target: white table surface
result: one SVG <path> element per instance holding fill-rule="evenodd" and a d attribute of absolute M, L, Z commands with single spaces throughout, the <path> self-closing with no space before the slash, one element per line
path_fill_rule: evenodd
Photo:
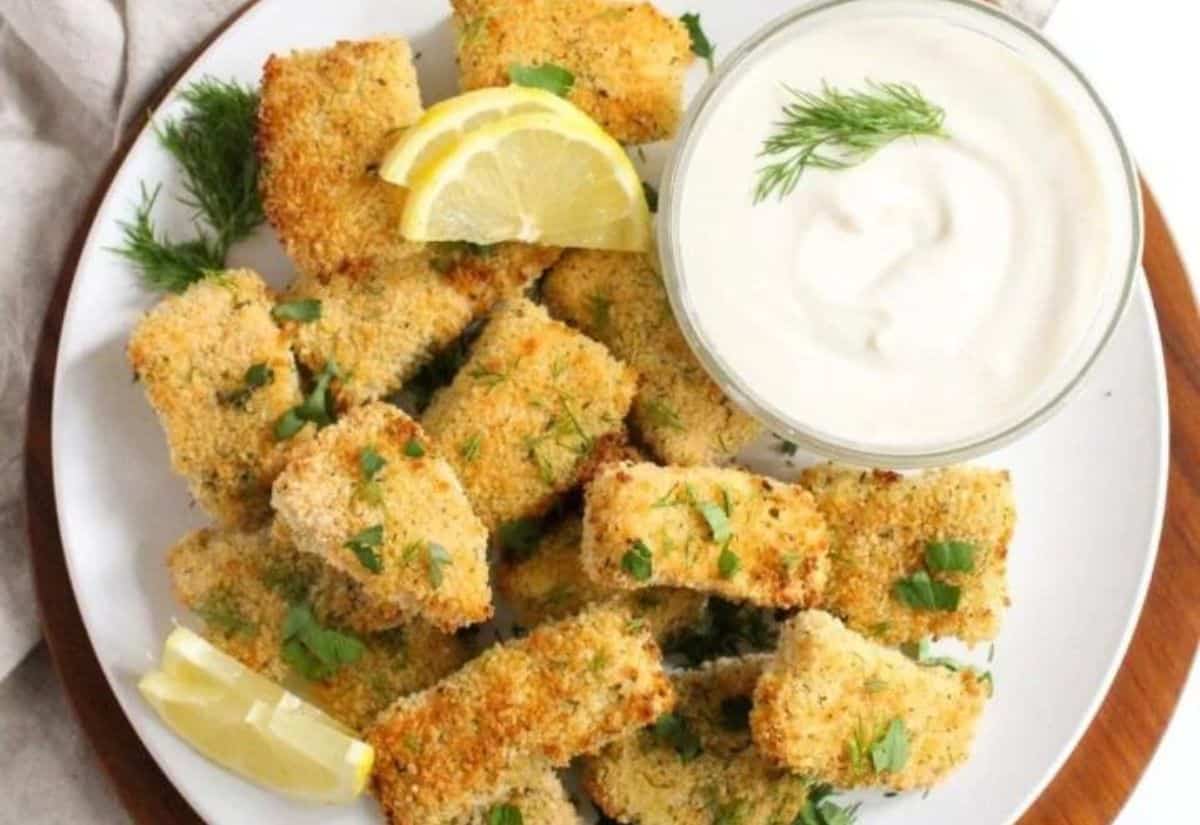
<path fill-rule="evenodd" d="M 1062 0 L 1046 28 L 1093 79 L 1117 116 L 1141 168 L 1165 215 L 1191 275 L 1193 290 L 1198 292 L 1200 273 L 1200 151 L 1196 148 L 1200 127 L 1196 81 L 1200 76 L 1200 53 L 1194 37 L 1200 18 L 1200 6 L 1177 0 Z M 1192 799 L 1200 758 L 1200 669 L 1195 662 L 1175 718 L 1140 784 L 1117 820 L 1117 825 L 1182 824 L 1196 808 Z"/>
<path fill-rule="evenodd" d="M 1193 289 L 1200 271 L 1200 99 L 1195 84 L 1200 75 L 1200 48 L 1193 39 L 1200 17 L 1198 6 L 1177 0 L 1062 0 L 1047 29 L 1092 77 L 1117 114 L 1141 166 L 1162 207 L 1193 276 Z M 85 823 L 104 825 L 129 821 L 105 781 L 93 754 L 76 728 L 43 649 L 39 647 L 0 688 L 0 824 Z M 1145 777 L 1117 821 L 1117 825 L 1174 825 L 1185 820 L 1191 805 L 1189 781 L 1194 784 L 1200 759 L 1200 681 L 1195 664 L 1179 710 Z"/>

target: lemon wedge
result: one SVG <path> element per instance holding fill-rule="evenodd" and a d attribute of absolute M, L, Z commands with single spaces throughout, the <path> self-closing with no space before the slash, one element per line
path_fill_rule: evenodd
<path fill-rule="evenodd" d="M 167 639 L 161 669 L 143 676 L 138 689 L 167 725 L 208 758 L 258 784 L 305 801 L 335 804 L 353 801 L 364 789 L 374 763 L 374 750 L 320 710 L 240 664 L 186 628 L 176 628 Z"/>
<path fill-rule="evenodd" d="M 512 240 L 550 245 L 644 252 L 650 242 L 650 217 L 640 179 L 624 149 L 593 122 L 543 113 L 509 116 L 474 129 L 413 177 L 402 217 L 401 231 L 408 239 L 422 241 L 466 241 L 484 245 Z"/>
<path fill-rule="evenodd" d="M 526 113 L 548 113 L 591 123 L 590 118 L 575 106 L 557 95 L 542 89 L 512 85 L 505 87 L 479 89 L 445 100 L 429 108 L 414 125 L 404 132 L 381 162 L 379 174 L 383 180 L 402 186 L 408 186 L 412 178 L 433 160 L 454 145 L 463 135 L 487 123 L 509 116 Z"/>

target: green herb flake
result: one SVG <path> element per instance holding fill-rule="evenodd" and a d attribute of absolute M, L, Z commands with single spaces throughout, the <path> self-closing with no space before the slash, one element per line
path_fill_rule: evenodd
<path fill-rule="evenodd" d="M 360 466 L 363 477 L 366 481 L 373 481 L 378 473 L 386 466 L 387 462 L 372 446 L 366 446 L 360 453 Z"/>
<path fill-rule="evenodd" d="M 277 441 L 281 441 L 289 439 L 294 436 L 305 426 L 306 422 L 300 418 L 294 408 L 284 413 L 277 421 L 274 428 L 274 436 Z"/>
<path fill-rule="evenodd" d="M 481 438 L 480 434 L 476 433 L 468 437 L 459 447 L 459 452 L 463 459 L 468 462 L 473 462 L 479 457 L 481 449 Z"/>
<path fill-rule="evenodd" d="M 861 164 L 886 144 L 905 136 L 947 137 L 943 127 L 945 111 L 925 99 L 917 88 L 907 84 L 867 81 L 867 89 L 844 91 L 825 83 L 817 94 L 784 87 L 793 99 L 783 107 L 782 119 L 774 125 L 775 131 L 764 142 L 759 156 L 772 161 L 758 170 L 758 179 L 754 192 L 754 202 L 759 203 L 773 196 L 783 198 L 795 189 L 804 173 L 810 169 L 839 170 Z"/>
<path fill-rule="evenodd" d="M 908 577 L 897 580 L 893 585 L 892 591 L 895 598 L 913 609 L 951 612 L 957 610 L 962 590 L 958 587 L 946 584 L 931 578 L 926 570 L 920 570 Z"/>
<path fill-rule="evenodd" d="M 725 543 L 718 558 L 718 570 L 719 574 L 722 579 L 730 579 L 740 570 L 740 559 L 738 555 L 730 549 L 729 543 Z"/>
<path fill-rule="evenodd" d="M 592 330 L 599 335 L 605 334 L 610 329 L 611 323 L 611 310 L 614 302 L 607 296 L 598 293 L 594 293 L 588 296 L 587 301 Z"/>
<path fill-rule="evenodd" d="M 301 323 L 310 323 L 320 319 L 322 314 L 322 302 L 317 299 L 300 299 L 278 304 L 271 310 L 272 317 L 279 321 L 291 321 Z"/>
<path fill-rule="evenodd" d="M 442 585 L 444 577 L 442 569 L 452 563 L 452 559 L 447 550 L 441 545 L 435 542 L 429 542 L 427 546 L 428 562 L 428 576 L 430 584 L 436 589 Z"/>
<path fill-rule="evenodd" d="M 707 524 L 711 532 L 712 540 L 719 544 L 727 544 L 731 539 L 733 534 L 730 527 L 727 509 L 720 504 L 712 502 L 706 502 L 696 501 L 695 507 Z"/>
<path fill-rule="evenodd" d="M 642 186 L 644 195 L 648 208 L 651 213 L 657 213 L 659 206 L 659 194 L 657 189 L 652 185 L 646 182 L 642 182 Z"/>
<path fill-rule="evenodd" d="M 632 547 L 623 556 L 621 560 L 621 568 L 635 580 L 644 582 L 650 579 L 653 571 L 652 558 L 652 552 L 647 544 L 640 539 L 633 541 Z"/>
<path fill-rule="evenodd" d="M 344 546 L 351 550 L 365 568 L 373 573 L 378 574 L 382 572 L 383 566 L 382 561 L 376 551 L 382 543 L 383 537 L 383 525 L 376 525 L 365 529 L 345 542 Z"/>
<path fill-rule="evenodd" d="M 245 383 L 248 387 L 255 388 L 259 388 L 267 385 L 273 382 L 274 378 L 274 370 L 265 363 L 257 363 L 248 368 L 244 376 Z"/>
<path fill-rule="evenodd" d="M 642 405 L 642 411 L 651 426 L 660 429 L 670 429 L 681 431 L 685 429 L 679 414 L 668 402 L 661 398 L 651 398 Z"/>
<path fill-rule="evenodd" d="M 842 807 L 828 798 L 834 794 L 833 788 L 826 784 L 818 784 L 811 787 L 805 804 L 792 825 L 854 825 L 860 805 Z"/>
<path fill-rule="evenodd" d="M 258 626 L 242 612 L 232 591 L 224 588 L 218 588 L 206 594 L 204 599 L 193 609 L 209 628 L 219 631 L 227 639 L 236 636 L 252 637 L 257 634 Z"/>
<path fill-rule="evenodd" d="M 487 825 L 524 825 L 522 814 L 518 807 L 510 804 L 503 804 L 501 805 L 495 805 L 490 808 L 487 815 Z"/>
<path fill-rule="evenodd" d="M 506 557 L 514 561 L 523 561 L 529 559 L 533 555 L 541 541 L 543 535 L 542 526 L 539 522 L 533 519 L 522 518 L 502 523 L 496 531 L 501 548 L 505 551 Z"/>
<path fill-rule="evenodd" d="M 697 56 L 705 60 L 710 74 L 714 69 L 715 47 L 708 38 L 702 27 L 699 13 L 688 13 L 681 16 L 681 20 L 688 32 L 690 38 L 692 51 Z"/>
<path fill-rule="evenodd" d="M 908 762 L 909 743 L 908 734 L 901 719 L 895 717 L 887 726 L 882 734 L 870 747 L 870 756 L 872 765 L 876 773 L 895 773 L 901 771 Z"/>
<path fill-rule="evenodd" d="M 700 740 L 685 718 L 673 713 L 665 713 L 658 718 L 653 726 L 654 736 L 661 742 L 673 748 L 680 757 L 681 762 L 686 763 L 691 761 L 701 754 L 702 748 Z"/>
<path fill-rule="evenodd" d="M 937 572 L 949 571 L 966 572 L 972 572 L 975 566 L 974 561 L 976 549 L 975 545 L 969 542 L 954 540 L 928 542 L 925 547 L 925 558 L 928 569 Z"/>
<path fill-rule="evenodd" d="M 404 449 L 404 453 L 407 457 L 416 459 L 426 456 L 426 450 L 422 443 L 414 437 L 409 439 L 405 445 Z"/>
<path fill-rule="evenodd" d="M 720 704 L 720 717 L 722 727 L 730 731 L 740 731 L 749 729 L 749 716 L 752 706 L 752 699 L 748 696 L 731 696 L 722 700 Z"/>
<path fill-rule="evenodd" d="M 798 452 L 799 446 L 794 442 L 777 436 L 777 442 L 775 446 L 776 451 L 785 456 L 790 457 L 794 457 Z"/>
<path fill-rule="evenodd" d="M 341 667 L 359 661 L 364 651 L 364 645 L 355 636 L 324 627 L 319 623 L 308 606 L 304 604 L 297 604 L 290 608 L 285 620 L 282 633 L 283 641 L 282 654 L 284 659 L 299 675 L 311 681 L 325 680 L 335 674 Z"/>
<path fill-rule="evenodd" d="M 560 66 L 549 63 L 534 66 L 530 66 L 514 63 L 509 66 L 508 73 L 511 82 L 521 86 L 538 88 L 548 91 L 561 97 L 567 96 L 573 87 L 575 80 L 575 75 L 570 71 Z"/>

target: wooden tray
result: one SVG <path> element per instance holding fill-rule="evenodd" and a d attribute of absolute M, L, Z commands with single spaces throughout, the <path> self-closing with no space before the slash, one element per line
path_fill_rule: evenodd
<path fill-rule="evenodd" d="M 1032 808 L 1020 819 L 1020 825 L 1105 825 L 1113 821 L 1147 765 L 1177 703 L 1200 636 L 1200 322 L 1181 260 L 1150 191 L 1143 189 L 1146 209 L 1145 266 L 1160 324 L 1169 389 L 1171 433 L 1171 463 L 1163 537 L 1146 604 L 1121 670 L 1102 708 L 1068 762 Z M 134 125 L 100 180 L 63 263 L 43 325 L 32 376 L 26 443 L 27 526 L 44 637 L 75 713 L 125 807 L 138 825 L 197 825 L 202 822 L 154 762 L 122 712 L 103 675 L 72 594 L 57 521 L 51 462 L 51 416 L 55 365 L 65 306 L 83 245 L 100 202 L 142 125 Z M 160 94 L 164 93 L 209 43 L 253 4 L 251 0 L 190 56 Z"/>

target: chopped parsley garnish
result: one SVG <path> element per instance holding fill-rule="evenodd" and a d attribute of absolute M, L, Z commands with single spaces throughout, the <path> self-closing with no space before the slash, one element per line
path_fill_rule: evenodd
<path fill-rule="evenodd" d="M 410 458 L 420 458 L 425 456 L 426 450 L 420 441 L 414 437 L 409 439 L 405 445 L 404 450 L 405 455 Z"/>
<path fill-rule="evenodd" d="M 278 321 L 292 321 L 302 323 L 309 323 L 320 319 L 322 312 L 322 305 L 319 299 L 299 299 L 293 301 L 277 304 L 271 311 L 272 316 Z"/>
<path fill-rule="evenodd" d="M 360 465 L 363 477 L 367 481 L 373 481 L 378 473 L 386 466 L 387 462 L 371 445 L 363 449 L 360 454 Z"/>
<path fill-rule="evenodd" d="M 274 435 L 276 440 L 280 441 L 289 439 L 295 435 L 304 427 L 306 423 L 297 413 L 295 407 L 282 415 L 277 421 L 274 428 Z"/>
<path fill-rule="evenodd" d="M 682 762 L 687 763 L 699 756 L 702 751 L 701 743 L 698 736 L 691 728 L 686 719 L 673 713 L 665 713 L 658 718 L 653 726 L 653 733 L 659 741 L 672 747 L 678 754 Z"/>
<path fill-rule="evenodd" d="M 646 200 L 648 208 L 651 213 L 657 213 L 659 204 L 659 195 L 657 189 L 652 185 L 644 181 L 642 185 L 644 196 Z"/>
<path fill-rule="evenodd" d="M 683 657 L 690 667 L 713 658 L 724 656 L 736 656 L 773 649 L 778 640 L 778 623 L 771 610 L 733 603 L 717 597 L 711 597 L 699 623 L 666 641 L 664 649 L 668 655 Z"/>
<path fill-rule="evenodd" d="M 972 543 L 958 540 L 927 542 L 925 549 L 925 558 L 928 569 L 932 571 L 949 571 L 970 572 L 974 571 L 974 559 L 976 548 Z"/>
<path fill-rule="evenodd" d="M 249 367 L 245 374 L 244 379 L 247 386 L 257 388 L 268 385 L 274 381 L 274 373 L 272 368 L 264 363 L 258 363 Z"/>
<path fill-rule="evenodd" d="M 504 804 L 500 805 L 495 805 L 490 808 L 487 815 L 487 825 L 523 825 L 523 818 L 521 812 L 518 807 L 510 804 Z"/>
<path fill-rule="evenodd" d="M 381 573 L 383 568 L 382 561 L 376 551 L 382 543 L 383 537 L 383 525 L 376 525 L 365 529 L 348 540 L 344 546 L 351 550 L 365 568 L 374 573 Z"/>
<path fill-rule="evenodd" d="M 776 451 L 786 456 L 791 457 L 796 455 L 799 448 L 797 444 L 789 440 L 777 436 L 777 443 L 775 446 Z"/>
<path fill-rule="evenodd" d="M 721 725 L 727 730 L 736 731 L 749 730 L 749 716 L 752 706 L 751 696 L 729 696 L 720 702 Z"/>
<path fill-rule="evenodd" d="M 356 662 L 362 656 L 364 649 L 362 642 L 354 636 L 324 627 L 319 623 L 307 605 L 300 604 L 291 606 L 284 623 L 282 657 L 301 676 L 311 681 L 324 680 L 335 674 L 342 666 Z"/>
<path fill-rule="evenodd" d="M 459 451 L 462 458 L 468 462 L 474 462 L 479 456 L 481 449 L 481 438 L 480 434 L 476 433 L 468 437 L 460 446 Z"/>
<path fill-rule="evenodd" d="M 693 53 L 706 61 L 710 74 L 714 69 L 714 63 L 715 47 L 709 40 L 702 27 L 699 13 L 688 13 L 679 18 L 687 29 L 690 39 Z"/>
<path fill-rule="evenodd" d="M 244 409 L 254 390 L 274 382 L 274 371 L 266 363 L 258 363 L 249 367 L 243 377 L 243 386 L 231 391 L 218 393 L 218 402 L 239 409 Z"/>
<path fill-rule="evenodd" d="M 542 527 L 540 523 L 533 519 L 522 518 L 502 523 L 497 530 L 498 540 L 508 559 L 515 561 L 522 561 L 531 557 L 536 550 L 542 538 Z"/>
<path fill-rule="evenodd" d="M 312 586 L 314 577 L 312 573 L 289 562 L 277 561 L 271 563 L 262 571 L 261 580 L 290 604 L 300 602 L 306 599 Z"/>
<path fill-rule="evenodd" d="M 721 552 L 718 558 L 718 571 L 722 579 L 730 579 L 737 573 L 740 568 L 740 559 L 738 555 L 730 549 L 728 541 L 722 548 Z"/>
<path fill-rule="evenodd" d="M 901 719 L 895 717 L 887 726 L 884 731 L 870 746 L 870 756 L 872 765 L 876 773 L 893 773 L 901 771 L 907 763 L 909 747 L 908 734 Z"/>
<path fill-rule="evenodd" d="M 468 375 L 480 383 L 490 387 L 494 387 L 504 382 L 508 377 L 506 373 L 495 371 L 483 366 L 479 366 L 472 369 Z"/>
<path fill-rule="evenodd" d="M 685 429 L 679 414 L 668 402 L 660 398 L 651 398 L 643 404 L 642 410 L 652 427 L 672 429 L 681 431 Z"/>
<path fill-rule="evenodd" d="M 975 666 L 963 663 L 951 657 L 933 655 L 930 640 L 927 636 L 915 643 L 904 643 L 900 645 L 901 652 L 921 665 L 932 667 L 942 667 L 952 672 L 965 670 L 973 673 L 978 680 L 987 683 L 988 697 L 992 695 L 994 686 L 991 671 L 982 671 Z"/>
<path fill-rule="evenodd" d="M 828 799 L 835 792 L 829 784 L 818 784 L 811 787 L 804 807 L 794 821 L 792 825 L 855 825 L 859 804 L 847 807 L 843 807 Z"/>
<path fill-rule="evenodd" d="M 238 636 L 252 637 L 257 634 L 257 625 L 243 614 L 237 603 L 236 597 L 232 591 L 224 588 L 217 588 L 208 593 L 194 609 L 208 627 L 219 631 L 227 638 Z"/>
<path fill-rule="evenodd" d="M 530 66 L 514 63 L 509 66 L 508 73 L 510 81 L 518 85 L 543 89 L 561 97 L 567 96 L 573 87 L 575 80 L 575 75 L 569 70 L 557 65 L 549 63 L 534 66 Z"/>
<path fill-rule="evenodd" d="M 329 360 L 316 380 L 313 391 L 307 396 L 303 402 L 285 413 L 276 423 L 274 433 L 277 440 L 284 440 L 292 437 L 308 422 L 315 423 L 319 428 L 333 423 L 335 406 L 330 386 L 333 379 L 341 374 L 336 362 Z"/>
<path fill-rule="evenodd" d="M 613 301 L 607 296 L 597 293 L 593 293 L 587 297 L 587 302 L 592 329 L 596 334 L 603 334 L 611 327 L 611 312 Z"/>
<path fill-rule="evenodd" d="M 954 611 L 958 608 L 961 592 L 959 587 L 946 584 L 931 578 L 926 570 L 920 570 L 908 577 L 899 579 L 894 583 L 892 592 L 895 598 L 914 609 L 937 611 Z"/>
<path fill-rule="evenodd" d="M 637 581 L 648 581 L 653 573 L 652 556 L 652 551 L 644 541 L 638 539 L 633 542 L 632 548 L 623 555 L 621 562 L 621 566 L 624 571 Z"/>
<path fill-rule="evenodd" d="M 443 581 L 443 568 L 453 562 L 447 550 L 441 545 L 435 542 L 429 542 L 427 546 L 428 562 L 428 576 L 430 584 L 436 589 L 440 587 Z"/>
<path fill-rule="evenodd" d="M 727 544 L 733 535 L 729 523 L 729 513 L 724 505 L 713 502 L 695 501 L 695 507 L 707 524 L 711 532 L 712 540 L 719 544 Z"/>

